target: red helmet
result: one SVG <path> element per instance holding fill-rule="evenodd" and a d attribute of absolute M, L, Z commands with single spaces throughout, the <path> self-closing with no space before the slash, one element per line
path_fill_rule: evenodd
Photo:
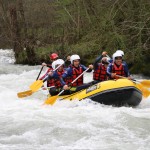
<path fill-rule="evenodd" d="M 59 57 L 58 54 L 54 53 L 53 52 L 50 56 L 50 59 L 53 60 Z"/>

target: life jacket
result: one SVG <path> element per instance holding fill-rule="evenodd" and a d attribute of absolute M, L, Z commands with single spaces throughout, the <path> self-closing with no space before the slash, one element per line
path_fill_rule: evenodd
<path fill-rule="evenodd" d="M 54 85 L 54 79 L 48 79 L 47 82 L 47 87 L 55 86 Z M 47 72 L 48 73 L 53 70 L 53 68 L 49 66 L 49 68 Z"/>
<path fill-rule="evenodd" d="M 70 66 L 72 69 L 72 76 L 68 79 L 68 83 L 70 83 L 76 79 L 79 75 L 83 73 L 83 70 L 81 66 L 80 66 L 77 68 L 72 65 Z M 76 87 L 74 86 L 79 86 L 83 84 L 83 76 L 80 77 L 80 78 L 75 81 L 72 85 L 72 86 Z"/>
<path fill-rule="evenodd" d="M 94 69 L 93 76 L 94 81 L 95 80 L 104 81 L 108 79 L 107 72 L 106 73 L 107 68 L 103 65 L 105 64 L 100 63 L 99 62 L 98 67 L 95 71 Z"/>
<path fill-rule="evenodd" d="M 63 87 L 62 86 L 59 78 L 60 78 L 64 72 L 64 70 L 60 72 L 60 71 L 57 70 L 57 73 L 59 77 L 58 79 L 53 79 L 55 78 L 52 79 L 53 85 L 57 88 Z"/>
<path fill-rule="evenodd" d="M 124 68 L 124 65 L 122 64 L 119 66 L 117 66 L 114 62 L 112 65 L 112 73 L 116 73 L 116 75 L 125 76 L 123 77 L 127 76 L 125 74 Z"/>

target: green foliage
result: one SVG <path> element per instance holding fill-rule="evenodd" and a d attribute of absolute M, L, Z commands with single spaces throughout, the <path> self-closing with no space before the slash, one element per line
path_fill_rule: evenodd
<path fill-rule="evenodd" d="M 28 58 L 25 51 L 21 51 L 23 52 L 19 53 L 18 58 L 16 61 L 17 64 L 27 64 L 28 60 L 27 62 Z"/>
<path fill-rule="evenodd" d="M 1 7 L 0 10 L 3 14 L 0 18 L 2 23 L 2 27 L 7 27 L 8 31 L 6 32 L 1 30 L 3 35 L 8 35 L 8 32 L 11 27 L 8 20 L 10 20 L 9 9 L 14 3 L 17 7 L 18 23 L 20 30 L 22 41 L 27 40 L 32 41 L 32 44 L 35 48 L 35 52 L 38 56 L 38 62 L 40 63 L 43 61 L 49 61 L 49 54 L 53 52 L 57 52 L 62 59 L 69 55 L 76 53 L 80 55 L 83 61 L 83 63 L 88 64 L 93 62 L 96 57 L 102 53 L 102 51 L 108 51 L 110 56 L 118 49 L 122 49 L 125 53 L 126 61 L 134 65 L 131 65 L 131 71 L 134 73 L 143 73 L 150 76 L 149 69 L 148 71 L 150 55 L 149 51 L 150 43 L 150 34 L 149 30 L 150 22 L 149 16 L 150 12 L 150 0 L 139 1 L 135 0 L 122 0 L 114 1 L 106 0 L 102 1 L 98 0 L 42 0 L 22 0 L 25 19 L 25 23 L 23 23 L 23 19 L 22 14 L 20 7 L 16 1 L 12 1 L 11 5 L 9 5 L 8 1 L 2 0 L 2 3 L 5 4 L 5 12 Z M 18 64 L 22 58 L 22 62 L 26 62 L 27 59 L 24 53 L 17 60 Z M 27 31 L 25 37 L 25 26 Z M 8 42 L 13 40 L 9 39 Z"/>

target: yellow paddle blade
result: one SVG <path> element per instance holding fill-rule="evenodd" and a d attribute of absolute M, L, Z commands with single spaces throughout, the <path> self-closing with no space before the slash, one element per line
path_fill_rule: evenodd
<path fill-rule="evenodd" d="M 144 88 L 143 87 L 142 93 L 143 91 L 143 95 L 146 99 L 149 95 L 150 97 L 150 91 L 148 89 Z"/>
<path fill-rule="evenodd" d="M 144 80 L 140 82 L 142 85 L 148 88 L 150 88 L 150 80 Z"/>
<path fill-rule="evenodd" d="M 53 105 L 55 103 L 58 97 L 58 95 L 50 97 L 49 98 L 45 100 L 44 104 L 50 105 L 48 104 Z"/>
<path fill-rule="evenodd" d="M 150 95 L 150 91 L 146 88 L 143 86 L 143 84 L 138 83 L 137 85 L 140 90 L 142 91 L 142 95 L 146 98 Z"/>
<path fill-rule="evenodd" d="M 32 95 L 33 91 L 32 93 L 32 90 L 28 90 L 23 92 L 17 93 L 17 96 L 20 98 L 26 97 Z"/>
<path fill-rule="evenodd" d="M 43 81 L 42 80 L 38 80 L 36 81 L 31 85 L 30 86 L 30 90 L 31 88 L 32 92 L 36 92 L 37 91 L 42 87 L 43 83 Z"/>

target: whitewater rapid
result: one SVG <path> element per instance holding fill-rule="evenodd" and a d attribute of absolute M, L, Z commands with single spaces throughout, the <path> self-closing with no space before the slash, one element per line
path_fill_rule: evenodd
<path fill-rule="evenodd" d="M 34 82 L 40 70 L 41 66 L 14 65 L 13 62 L 14 58 L 7 55 L 4 51 L 0 50 L 0 122 L 0 150 L 46 150 L 61 149 L 59 150 L 74 149 L 119 150 L 150 150 L 150 97 L 143 99 L 139 106 L 135 108 L 129 107 L 121 107 L 119 108 L 95 103 L 88 99 L 81 101 L 58 101 L 55 105 L 51 106 L 43 105 L 44 100 L 46 99 L 46 95 L 41 91 L 36 92 L 31 96 L 21 99 L 17 98 L 17 93 L 29 89 L 29 85 Z M 86 74 L 85 77 L 85 83 L 92 79 L 92 75 Z M 4 57 L 8 58 L 4 62 Z M 46 71 L 46 67 L 42 73 L 42 74 Z M 8 50 L 11 54 L 13 53 Z"/>

